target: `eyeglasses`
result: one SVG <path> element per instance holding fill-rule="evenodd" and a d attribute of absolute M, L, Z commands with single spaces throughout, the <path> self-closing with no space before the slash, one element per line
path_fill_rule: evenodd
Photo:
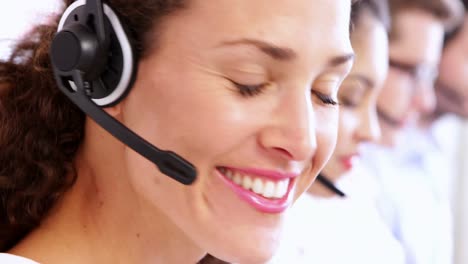
<path fill-rule="evenodd" d="M 389 59 L 389 66 L 402 72 L 408 75 L 416 84 L 420 84 L 422 82 L 427 82 L 433 85 L 438 75 L 438 71 L 436 68 L 423 64 L 413 64 L 409 63 L 401 62 L 391 59 Z"/>

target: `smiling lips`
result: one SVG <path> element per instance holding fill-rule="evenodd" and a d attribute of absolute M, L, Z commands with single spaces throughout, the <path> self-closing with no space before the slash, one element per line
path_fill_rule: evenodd
<path fill-rule="evenodd" d="M 223 177 L 225 183 L 234 190 L 234 191 L 241 198 L 258 210 L 267 213 L 279 213 L 285 210 L 292 201 L 291 191 L 293 184 L 291 184 L 298 174 L 286 174 L 273 171 L 269 171 L 254 169 L 238 169 L 223 167 L 218 167 L 217 170 Z"/>
<path fill-rule="evenodd" d="M 355 153 L 353 154 L 341 157 L 342 166 L 343 165 L 346 171 L 352 170 L 354 166 L 355 166 L 358 161 L 359 163 L 360 155 L 359 153 Z"/>

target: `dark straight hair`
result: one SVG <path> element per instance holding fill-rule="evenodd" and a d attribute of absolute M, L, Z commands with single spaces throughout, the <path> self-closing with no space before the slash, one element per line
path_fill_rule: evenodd
<path fill-rule="evenodd" d="M 463 19 L 453 30 L 449 31 L 445 34 L 444 42 L 444 46 L 457 36 L 458 34 L 461 30 L 464 24 L 464 23 Z M 465 0 L 461 1 L 463 4 L 465 16 L 464 16 L 465 18 L 468 14 L 468 0 Z"/>
<path fill-rule="evenodd" d="M 389 33 L 391 25 L 391 20 L 388 2 L 387 0 L 360 0 L 354 4 L 352 8 L 351 19 L 352 25 L 356 24 L 365 10 L 370 11 L 373 16 L 383 24 Z"/>

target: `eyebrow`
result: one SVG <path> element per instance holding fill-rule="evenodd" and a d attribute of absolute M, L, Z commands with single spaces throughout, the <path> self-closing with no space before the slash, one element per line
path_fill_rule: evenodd
<path fill-rule="evenodd" d="M 285 47 L 280 47 L 272 43 L 256 39 L 242 38 L 243 39 L 227 41 L 222 42 L 220 46 L 228 46 L 237 45 L 241 44 L 252 45 L 256 47 L 264 53 L 276 60 L 283 61 L 289 61 L 295 59 L 298 55 L 293 49 Z M 355 54 L 353 53 L 337 56 L 330 58 L 326 64 L 326 65 L 331 68 L 346 64 L 354 60 Z"/>
<path fill-rule="evenodd" d="M 243 44 L 252 45 L 256 47 L 263 52 L 272 58 L 276 60 L 285 61 L 289 61 L 294 59 L 297 57 L 297 53 L 291 49 L 283 47 L 279 47 L 271 43 L 254 39 L 245 38 L 237 40 L 221 42 L 221 46 L 227 46 Z"/>
<path fill-rule="evenodd" d="M 342 55 L 331 58 L 327 64 L 330 67 L 337 67 L 341 65 L 349 63 L 354 61 L 355 56 L 354 53 L 350 53 L 348 54 Z"/>

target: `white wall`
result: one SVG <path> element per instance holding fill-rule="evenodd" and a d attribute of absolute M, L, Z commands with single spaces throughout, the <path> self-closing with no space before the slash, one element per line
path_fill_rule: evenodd
<path fill-rule="evenodd" d="M 0 57 L 5 57 L 9 52 L 11 43 L 30 28 L 33 23 L 46 19 L 48 15 L 58 9 L 60 0 L 15 0 L 11 1 L 3 0 L 0 3 Z"/>

